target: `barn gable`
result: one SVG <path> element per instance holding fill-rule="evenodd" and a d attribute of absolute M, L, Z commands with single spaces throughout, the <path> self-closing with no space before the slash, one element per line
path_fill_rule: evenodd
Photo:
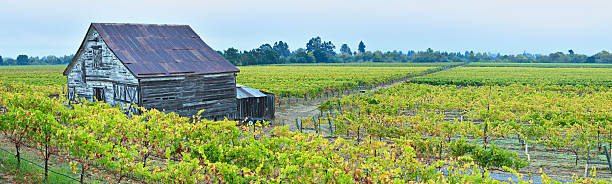
<path fill-rule="evenodd" d="M 67 87 L 70 100 L 76 100 L 76 98 L 84 98 L 92 102 L 96 95 L 102 97 L 97 99 L 113 105 L 121 105 L 130 104 L 130 101 L 138 101 L 138 97 L 136 87 L 138 84 L 138 80 L 110 49 L 102 39 L 96 30 L 90 27 L 77 53 L 70 64 L 63 73 L 67 76 Z M 122 86 L 122 90 L 116 90 L 118 86 Z M 96 89 L 102 94 L 96 94 Z"/>

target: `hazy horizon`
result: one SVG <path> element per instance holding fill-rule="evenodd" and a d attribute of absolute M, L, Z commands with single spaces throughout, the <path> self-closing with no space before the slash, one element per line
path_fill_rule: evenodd
<path fill-rule="evenodd" d="M 600 0 L 579 1 L 559 0 L 542 0 L 535 2 L 524 0 L 511 0 L 426 1 L 363 1 L 359 0 L 325 1 L 320 0 L 295 2 L 275 0 L 271 1 L 231 1 L 215 2 L 186 0 L 170 1 L 116 1 L 94 2 L 73 0 L 51 1 L 34 1 L 6 0 L 0 3 L 2 9 L 0 19 L 0 56 L 15 58 L 18 54 L 26 54 L 31 56 L 64 55 L 74 54 L 91 22 L 143 23 L 162 24 L 186 24 L 191 26 L 205 42 L 216 50 L 223 50 L 232 47 L 242 50 L 249 50 L 258 47 L 262 44 L 283 41 L 288 43 L 291 51 L 304 46 L 311 37 L 320 36 L 324 40 L 333 42 L 337 51 L 344 42 L 356 51 L 359 41 L 363 40 L 367 50 L 400 51 L 432 49 L 453 52 L 474 51 L 507 54 L 519 54 L 525 52 L 536 54 L 545 54 L 572 49 L 577 53 L 590 55 L 605 50 L 610 50 L 612 24 L 606 24 L 607 20 L 612 20 L 612 2 Z"/>

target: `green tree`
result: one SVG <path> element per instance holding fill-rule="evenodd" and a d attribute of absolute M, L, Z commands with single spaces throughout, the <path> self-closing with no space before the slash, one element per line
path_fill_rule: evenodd
<path fill-rule="evenodd" d="M 549 61 L 554 63 L 558 62 L 563 63 L 569 62 L 570 60 L 570 58 L 562 52 L 557 52 L 555 53 L 551 53 L 549 56 Z"/>
<path fill-rule="evenodd" d="M 61 64 L 61 60 L 59 60 L 59 58 L 53 55 L 48 55 L 50 56 L 45 57 L 43 63 L 41 64 Z"/>
<path fill-rule="evenodd" d="M 279 42 L 275 42 L 273 48 L 280 56 L 289 57 L 291 53 L 289 49 L 288 44 L 282 41 L 277 41 Z"/>
<path fill-rule="evenodd" d="M 29 59 L 27 55 L 19 55 L 16 60 L 17 64 L 20 65 L 27 65 L 29 63 Z"/>
<path fill-rule="evenodd" d="M 311 39 L 310 39 L 308 43 L 306 45 L 306 52 L 310 54 L 315 58 L 315 62 L 331 62 L 336 53 L 334 51 L 335 47 L 331 41 L 324 42 L 320 37 L 315 37 Z"/>
<path fill-rule="evenodd" d="M 602 51 L 594 55 L 587 58 L 586 62 L 589 63 L 612 63 L 612 56 L 609 52 L 605 51 Z"/>
<path fill-rule="evenodd" d="M 325 52 L 322 50 L 318 49 L 311 52 L 314 57 L 316 62 L 320 63 L 321 62 L 328 62 L 330 56 Z"/>
<path fill-rule="evenodd" d="M 4 65 L 4 62 L 2 56 L 0 56 L 0 65 Z"/>
<path fill-rule="evenodd" d="M 346 54 L 350 55 L 352 54 L 351 50 L 347 44 L 342 44 L 341 48 L 340 49 L 340 53 L 342 54 Z"/>
<path fill-rule="evenodd" d="M 271 64 L 280 63 L 279 61 L 280 57 L 278 53 L 272 49 L 261 49 L 262 60 L 261 61 L 261 62 L 257 64 Z"/>
<path fill-rule="evenodd" d="M 575 55 L 571 55 L 571 57 L 572 61 L 570 62 L 577 63 L 585 63 L 587 61 L 588 57 L 588 56 L 581 54 L 573 54 Z"/>
<path fill-rule="evenodd" d="M 236 65 L 242 65 L 242 62 L 240 61 L 241 55 L 238 50 L 232 47 L 233 48 L 228 48 L 228 49 L 224 51 L 223 56 L 229 61 L 233 64 Z"/>
<path fill-rule="evenodd" d="M 296 63 L 313 63 L 315 59 L 314 57 L 306 52 L 305 49 L 301 48 L 300 48 L 295 51 L 295 58 L 293 62 Z"/>
<path fill-rule="evenodd" d="M 366 47 L 364 43 L 362 42 L 364 41 L 360 41 L 359 46 L 358 44 L 358 49 L 359 53 L 365 53 L 365 47 Z"/>
<path fill-rule="evenodd" d="M 331 41 L 327 41 L 329 42 L 323 42 L 323 44 L 321 48 L 322 50 L 328 54 L 333 56 L 334 55 L 336 54 L 334 50 L 336 48 Z"/>
<path fill-rule="evenodd" d="M 321 39 L 318 35 L 317 37 L 311 38 L 306 45 L 306 52 L 312 52 L 318 49 L 320 49 L 323 44 Z"/>
<path fill-rule="evenodd" d="M 476 62 L 477 60 L 476 56 L 473 51 L 470 51 L 468 55 L 467 56 L 469 62 Z"/>
<path fill-rule="evenodd" d="M 259 47 L 261 50 L 273 50 L 273 47 L 269 44 L 264 44 Z"/>

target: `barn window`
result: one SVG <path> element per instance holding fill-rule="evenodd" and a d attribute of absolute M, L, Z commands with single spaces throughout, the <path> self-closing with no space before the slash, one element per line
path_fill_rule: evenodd
<path fill-rule="evenodd" d="M 83 83 L 86 83 L 86 69 L 85 62 L 84 59 L 81 63 L 81 78 Z"/>
<path fill-rule="evenodd" d="M 100 88 L 96 87 L 94 88 L 93 89 L 93 95 L 95 99 L 95 100 L 105 102 L 105 99 L 104 88 Z"/>
<path fill-rule="evenodd" d="M 134 85 L 123 84 L 119 83 L 113 83 L 113 98 L 115 101 L 119 101 L 129 103 L 136 103 L 138 100 L 138 87 Z"/>
<path fill-rule="evenodd" d="M 92 51 L 93 57 L 93 68 L 98 68 L 102 67 L 102 47 L 100 46 L 92 46 L 93 52 Z"/>

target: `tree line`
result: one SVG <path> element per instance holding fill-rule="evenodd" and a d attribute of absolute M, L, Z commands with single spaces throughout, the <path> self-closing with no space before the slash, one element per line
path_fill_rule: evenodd
<path fill-rule="evenodd" d="M 357 51 L 352 51 L 348 44 L 341 44 L 339 52 L 335 52 L 336 46 L 330 41 L 325 41 L 318 37 L 314 37 L 307 42 L 304 48 L 299 48 L 291 52 L 286 42 L 278 41 L 271 45 L 266 43 L 257 48 L 250 50 L 240 51 L 234 48 L 229 48 L 223 51 L 218 52 L 235 65 L 281 64 L 288 63 L 336 63 L 359 62 L 506 62 L 529 63 L 612 63 L 612 55 L 607 51 L 602 51 L 594 55 L 589 56 L 582 54 L 577 54 L 572 50 L 568 50 L 568 53 L 559 52 L 551 53 L 548 55 L 541 55 L 525 53 L 514 55 L 506 55 L 468 51 L 463 52 L 453 52 L 435 51 L 430 48 L 424 51 L 410 51 L 406 52 L 398 51 L 366 51 L 366 46 L 364 42 L 360 41 L 357 47 Z"/>
<path fill-rule="evenodd" d="M 14 59 L 9 57 L 5 58 L 4 59 L 1 55 L 0 58 L 0 65 L 48 65 L 67 64 L 71 61 L 74 55 L 70 55 L 58 56 L 51 55 L 43 57 L 30 57 L 26 55 L 19 55 Z"/>
<path fill-rule="evenodd" d="M 435 51 L 430 48 L 424 51 L 415 51 L 411 50 L 407 52 L 397 51 L 367 51 L 365 43 L 361 40 L 358 44 L 355 52 L 345 43 L 341 45 L 338 52 L 335 51 L 336 47 L 331 41 L 324 41 L 319 36 L 311 38 L 306 44 L 305 48 L 301 48 L 291 51 L 286 42 L 280 41 L 270 44 L 266 43 L 255 49 L 240 51 L 232 47 L 222 51 L 217 51 L 233 64 L 238 66 L 268 64 L 303 63 L 337 63 L 360 62 L 504 62 L 527 63 L 612 63 L 612 54 L 607 51 L 602 51 L 596 54 L 589 56 L 582 54 L 578 54 L 571 50 L 566 53 L 562 52 L 557 52 L 546 55 L 531 54 L 527 53 L 512 55 L 506 55 L 468 51 L 462 52 L 457 52 Z M 58 64 L 68 64 L 75 55 L 35 57 L 29 57 L 26 55 L 19 55 L 16 59 L 0 57 L 0 65 L 35 65 Z"/>

